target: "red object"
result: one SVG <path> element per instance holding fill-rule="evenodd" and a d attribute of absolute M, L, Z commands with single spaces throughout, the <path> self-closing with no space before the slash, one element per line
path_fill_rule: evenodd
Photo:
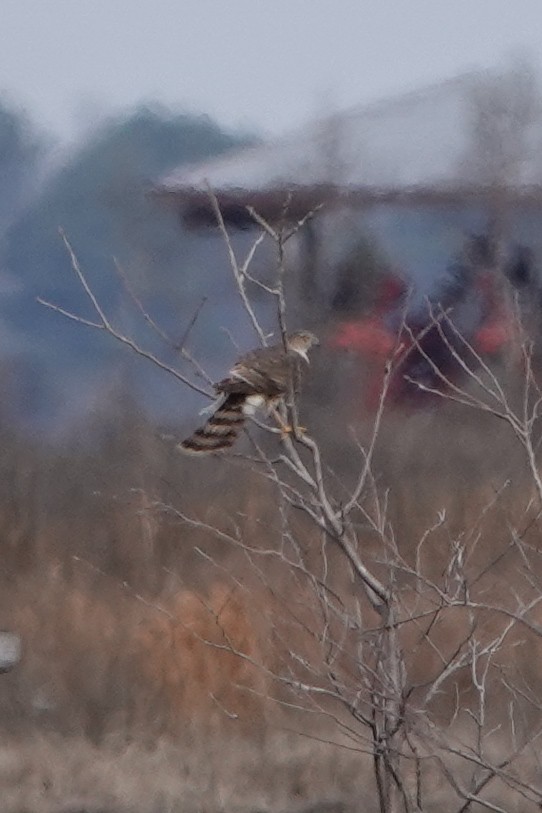
<path fill-rule="evenodd" d="M 346 349 L 354 351 L 363 356 L 367 355 L 387 358 L 395 347 L 396 339 L 384 326 L 380 317 L 374 316 L 357 321 L 347 322 L 341 324 L 329 343 L 331 347 L 338 349 Z"/>
<path fill-rule="evenodd" d="M 494 355 L 500 352 L 510 340 L 511 336 L 511 324 L 507 321 L 496 320 L 488 324 L 483 325 L 476 331 L 473 342 L 474 348 L 480 355 Z"/>
<path fill-rule="evenodd" d="M 425 404 L 437 397 L 423 390 L 423 386 L 440 391 L 444 384 L 431 362 L 451 381 L 459 381 L 465 374 L 460 364 L 455 360 L 447 342 L 461 355 L 464 346 L 444 323 L 440 330 L 434 327 L 428 329 L 429 317 L 409 326 L 414 335 L 420 335 L 422 350 L 413 346 L 408 330 L 399 337 L 385 323 L 397 315 L 407 288 L 401 278 L 389 277 L 381 283 L 372 315 L 340 324 L 328 343 L 332 348 L 351 350 L 364 360 L 369 376 L 364 386 L 363 399 L 366 408 L 372 411 L 377 407 L 382 389 L 385 361 L 391 358 L 400 341 L 402 349 L 389 385 L 388 398 L 392 403 L 415 406 Z M 513 331 L 512 319 L 501 298 L 494 273 L 481 273 L 476 275 L 471 293 L 477 297 L 480 304 L 480 324 L 466 338 L 480 356 L 494 356 L 503 350 L 511 339 Z M 422 388 L 407 380 L 408 376 L 421 384 Z M 447 339 L 442 339 L 441 330 L 447 334 Z"/>
<path fill-rule="evenodd" d="M 400 304 L 401 299 L 406 295 L 408 289 L 404 280 L 396 276 L 388 276 L 380 283 L 376 301 L 376 311 L 380 313 L 383 312 L 388 312 L 394 307 Z"/>
<path fill-rule="evenodd" d="M 485 317 L 473 336 L 473 344 L 476 351 L 481 354 L 494 355 L 500 352 L 511 339 L 513 334 L 513 325 L 512 316 L 507 310 L 498 294 L 495 273 L 484 272 L 478 275 L 475 282 L 475 288 L 481 297 Z"/>

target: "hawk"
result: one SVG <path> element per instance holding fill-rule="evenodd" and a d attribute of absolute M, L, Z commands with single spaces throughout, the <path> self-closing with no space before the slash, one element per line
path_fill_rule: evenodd
<path fill-rule="evenodd" d="M 307 331 L 299 331 L 286 336 L 286 349 L 283 343 L 253 350 L 240 357 L 232 368 L 228 377 L 214 385 L 218 399 L 207 422 L 190 436 L 179 444 L 178 448 L 184 453 L 199 455 L 221 452 L 231 447 L 235 442 L 244 424 L 246 417 L 255 413 L 256 409 L 265 405 L 271 407 L 287 394 L 292 373 L 298 372 L 301 361 L 309 364 L 308 351 L 319 342 L 315 335 Z"/>

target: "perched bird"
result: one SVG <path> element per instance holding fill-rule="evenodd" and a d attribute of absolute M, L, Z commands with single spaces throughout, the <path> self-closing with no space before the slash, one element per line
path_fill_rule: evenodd
<path fill-rule="evenodd" d="M 215 385 L 218 398 L 216 403 L 211 407 L 212 413 L 206 423 L 178 445 L 179 451 L 195 455 L 221 452 L 231 447 L 235 442 L 244 424 L 246 417 L 252 415 L 261 406 L 273 407 L 287 394 L 292 374 L 297 374 L 301 360 L 309 364 L 308 351 L 320 342 L 312 332 L 298 331 L 287 336 L 285 348 L 283 343 L 257 349 L 247 353 L 240 357 L 231 370 L 229 376 Z"/>

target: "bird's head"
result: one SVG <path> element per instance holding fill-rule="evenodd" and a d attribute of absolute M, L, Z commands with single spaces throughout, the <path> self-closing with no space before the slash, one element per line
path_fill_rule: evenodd
<path fill-rule="evenodd" d="M 318 338 L 310 331 L 301 330 L 289 335 L 287 341 L 288 347 L 291 352 L 296 353 L 309 363 L 308 352 L 313 346 L 318 346 L 320 343 Z"/>

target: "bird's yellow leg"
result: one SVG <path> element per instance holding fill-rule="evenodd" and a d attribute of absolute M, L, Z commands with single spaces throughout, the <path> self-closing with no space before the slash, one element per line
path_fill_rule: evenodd
<path fill-rule="evenodd" d="M 295 433 L 296 431 L 302 434 L 306 431 L 306 428 L 299 426 L 295 428 L 284 421 L 277 407 L 271 406 L 271 413 L 274 417 L 277 423 L 283 438 Z"/>

